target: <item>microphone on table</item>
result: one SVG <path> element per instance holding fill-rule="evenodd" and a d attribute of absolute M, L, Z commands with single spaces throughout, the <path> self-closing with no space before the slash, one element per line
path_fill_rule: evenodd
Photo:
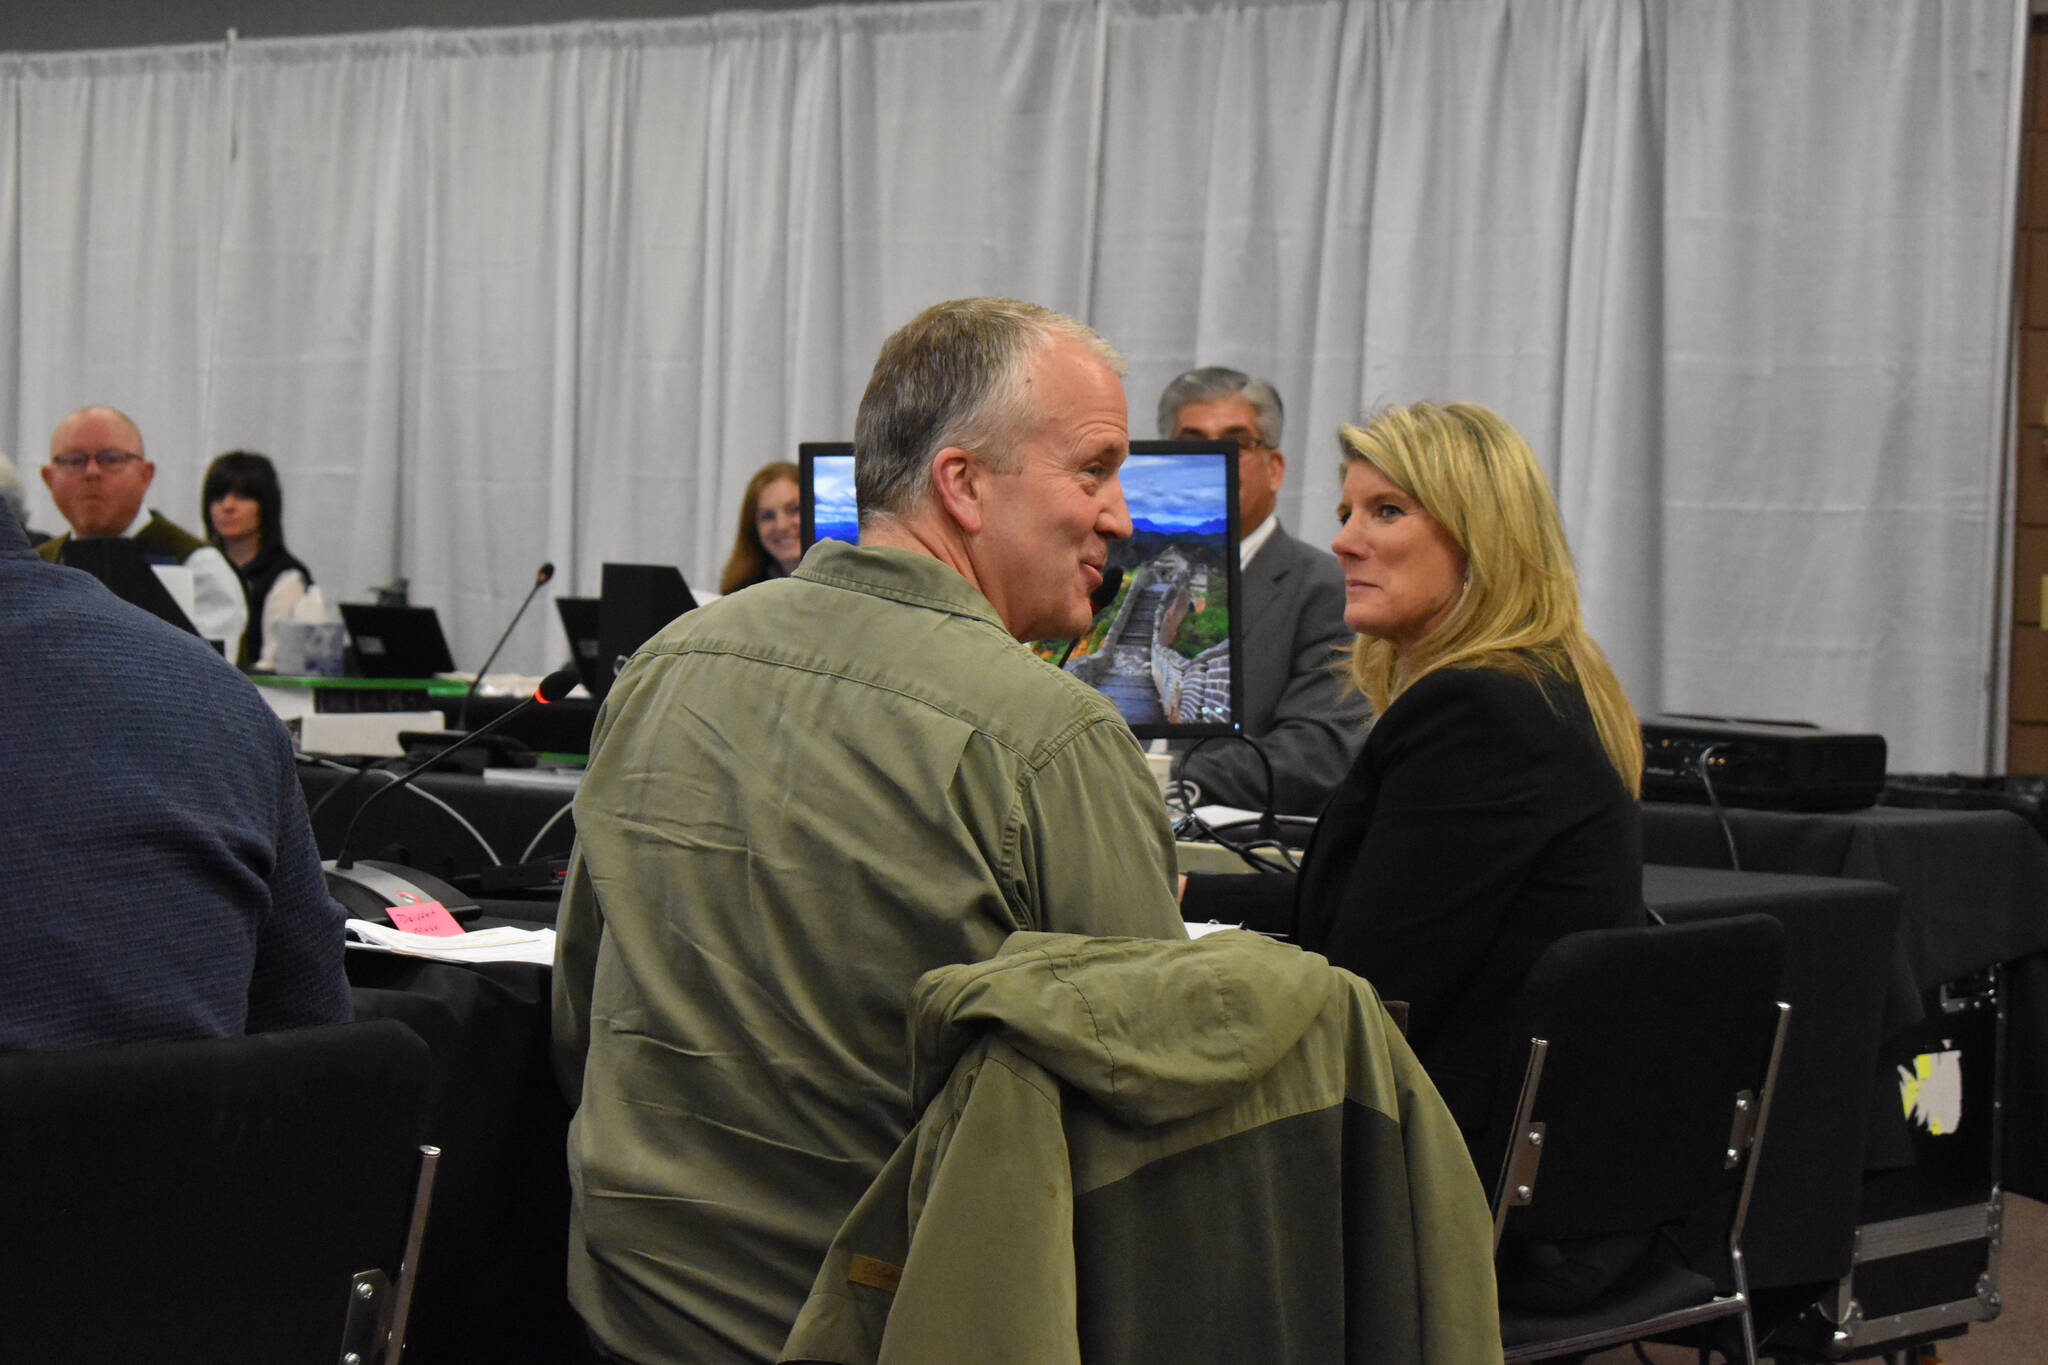
<path fill-rule="evenodd" d="M 466 729 L 466 720 L 468 707 L 490 665 L 494 661 L 540 588 L 551 580 L 555 572 L 555 565 L 550 561 L 542 564 L 536 572 L 534 583 L 497 642 L 487 656 L 482 667 L 478 669 L 465 693 L 458 712 L 456 730 Z"/>
<path fill-rule="evenodd" d="M 384 796 L 406 785 L 462 748 L 506 724 L 533 706 L 550 704 L 566 696 L 581 680 L 574 669 L 563 669 L 547 675 L 530 696 L 448 747 L 438 750 L 365 799 L 350 820 L 337 849 L 336 858 L 323 864 L 328 892 L 356 918 L 383 918 L 386 907 L 437 900 L 451 910 L 475 908 L 475 904 L 449 884 L 418 870 L 387 862 L 353 859 L 349 851 L 355 828 L 368 808 Z"/>
<path fill-rule="evenodd" d="M 1101 581 L 1090 594 L 1091 616 L 1091 631 L 1095 620 L 1114 600 L 1121 586 L 1125 576 L 1124 570 L 1117 567 L 1105 567 Z M 1057 666 L 1064 668 L 1080 639 L 1087 635 L 1085 630 L 1082 636 L 1070 642 L 1057 661 Z"/>

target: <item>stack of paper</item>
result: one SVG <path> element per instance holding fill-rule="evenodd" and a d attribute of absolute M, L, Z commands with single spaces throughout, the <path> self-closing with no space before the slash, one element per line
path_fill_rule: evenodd
<path fill-rule="evenodd" d="M 346 920 L 350 948 L 417 956 L 452 962 L 485 962 L 508 961 L 551 964 L 554 957 L 555 929 L 522 930 L 503 925 L 450 936 L 412 933 L 360 919 Z"/>

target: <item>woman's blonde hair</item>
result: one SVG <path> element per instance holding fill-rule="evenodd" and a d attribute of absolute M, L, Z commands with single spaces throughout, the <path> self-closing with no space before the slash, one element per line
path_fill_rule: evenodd
<path fill-rule="evenodd" d="M 1360 635 L 1352 650 L 1350 676 L 1378 711 L 1430 671 L 1448 667 L 1489 668 L 1542 681 L 1546 674 L 1578 683 L 1586 698 L 1602 746 L 1632 795 L 1639 793 L 1644 753 L 1638 720 L 1610 664 L 1583 626 L 1573 563 L 1550 486 L 1527 443 L 1499 416 L 1474 404 L 1391 405 L 1372 414 L 1363 427 L 1346 425 L 1340 430 L 1345 464 L 1362 459 L 1420 503 L 1458 545 L 1466 560 L 1466 586 L 1447 617 L 1398 659 L 1390 642 Z"/>

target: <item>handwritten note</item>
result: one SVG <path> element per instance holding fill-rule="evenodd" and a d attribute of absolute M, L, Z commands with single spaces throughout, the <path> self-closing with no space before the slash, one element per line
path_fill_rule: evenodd
<path fill-rule="evenodd" d="M 457 936 L 465 932 L 439 900 L 387 907 L 387 913 L 395 928 L 408 932 L 438 937 Z"/>

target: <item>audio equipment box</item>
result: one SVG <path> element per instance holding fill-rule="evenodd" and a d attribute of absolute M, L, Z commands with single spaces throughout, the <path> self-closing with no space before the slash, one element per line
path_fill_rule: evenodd
<path fill-rule="evenodd" d="M 1645 756 L 1642 791 L 1643 799 L 1707 803 L 1712 798 L 1728 806 L 1812 811 L 1861 809 L 1875 804 L 1884 789 L 1887 752 L 1883 736 L 1829 731 L 1804 722 L 1766 721 L 1665 713 L 1645 718 L 1642 723 Z"/>

